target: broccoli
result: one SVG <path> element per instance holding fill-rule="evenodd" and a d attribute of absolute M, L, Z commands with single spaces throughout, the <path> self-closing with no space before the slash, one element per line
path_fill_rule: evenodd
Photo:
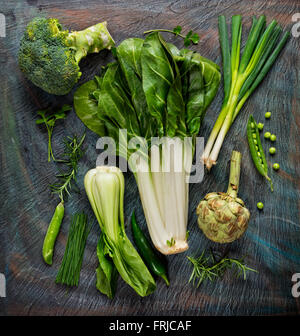
<path fill-rule="evenodd" d="M 18 56 L 20 69 L 24 72 L 25 76 L 37 86 L 49 93 L 57 95 L 63 95 L 68 93 L 76 83 L 81 75 L 79 64 L 81 59 L 90 53 L 96 53 L 105 48 L 109 49 L 114 45 L 114 41 L 110 35 L 106 27 L 106 22 L 100 23 L 90 27 L 82 31 L 69 33 L 69 30 L 63 30 L 57 19 L 36 17 L 27 25 L 26 30 L 21 40 L 19 54 Z"/>

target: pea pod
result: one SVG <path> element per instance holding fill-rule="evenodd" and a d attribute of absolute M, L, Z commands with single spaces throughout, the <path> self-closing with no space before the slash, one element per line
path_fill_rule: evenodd
<path fill-rule="evenodd" d="M 163 278 L 169 287 L 169 281 L 167 277 L 167 271 L 165 266 L 156 253 L 153 249 L 150 243 L 139 226 L 136 221 L 135 214 L 136 213 L 132 212 L 131 222 L 133 237 L 135 243 L 142 257 L 152 273 Z"/>
<path fill-rule="evenodd" d="M 63 202 L 60 202 L 57 206 L 48 228 L 44 241 L 42 252 L 43 258 L 46 263 L 50 265 L 52 265 L 52 261 L 54 249 L 55 242 L 60 229 L 61 224 L 64 216 L 64 206 Z"/>
<path fill-rule="evenodd" d="M 251 155 L 253 162 L 259 173 L 267 179 L 270 183 L 271 191 L 273 191 L 273 184 L 271 179 L 268 175 L 268 167 L 263 149 L 260 139 L 259 130 L 257 124 L 252 115 L 250 115 L 247 126 L 247 135 L 249 147 Z"/>

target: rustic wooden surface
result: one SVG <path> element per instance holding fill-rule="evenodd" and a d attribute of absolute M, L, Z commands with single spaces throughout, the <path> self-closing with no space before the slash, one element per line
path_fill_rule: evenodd
<path fill-rule="evenodd" d="M 292 14 L 300 12 L 299 0 L 267 1 L 263 0 L 253 1 L 195 1 L 191 0 L 123 1 L 76 0 L 60 1 L 3 1 L 0 11 L 6 16 L 6 38 L 0 38 L 0 93 L 1 128 L 0 145 L 1 166 L 0 181 L 1 196 L 0 237 L 0 273 L 5 274 L 7 283 L 7 297 L 0 299 L 0 315 L 283 315 L 300 313 L 300 300 L 292 297 L 291 291 L 293 274 L 300 271 L 299 177 L 300 73 L 299 38 L 292 37 L 276 64 L 244 107 L 225 142 L 217 165 L 210 174 L 206 174 L 203 183 L 190 185 L 190 210 L 189 214 L 190 248 L 186 253 L 168 257 L 171 283 L 169 289 L 160 279 L 155 294 L 145 298 L 138 297 L 133 290 L 120 279 L 115 300 L 109 300 L 95 289 L 95 270 L 97 266 L 96 245 L 100 229 L 95 225 L 88 239 L 79 287 L 68 290 L 54 282 L 62 258 L 67 237 L 70 215 L 79 209 L 84 210 L 94 218 L 83 189 L 83 177 L 87 170 L 95 166 L 97 151 L 95 147 L 97 136 L 87 130 L 86 154 L 80 166 L 78 183 L 81 193 L 73 195 L 66 205 L 66 214 L 56 246 L 53 267 L 47 267 L 41 259 L 41 249 L 45 233 L 58 199 L 49 192 L 48 185 L 53 182 L 57 167 L 53 162 L 47 163 L 47 135 L 43 127 L 35 125 L 36 111 L 41 108 L 55 107 L 65 103 L 72 103 L 72 93 L 63 97 L 57 97 L 46 94 L 25 79 L 18 68 L 17 61 L 18 43 L 26 25 L 34 16 L 40 15 L 56 17 L 68 28 L 75 30 L 106 20 L 110 31 L 117 43 L 128 37 L 142 36 L 143 31 L 153 28 L 172 28 L 179 24 L 187 31 L 191 28 L 201 36 L 199 45 L 194 47 L 197 51 L 221 65 L 217 26 L 217 16 L 224 13 L 228 19 L 234 14 L 243 14 L 245 30 L 249 30 L 251 15 L 267 14 L 268 22 L 273 18 L 288 29 L 293 25 Z M 195 208 L 200 199 L 209 191 L 222 191 L 227 187 L 228 161 L 233 148 L 242 151 L 243 157 L 240 196 L 246 203 L 252 215 L 248 230 L 242 239 L 230 245 L 232 256 L 246 256 L 246 264 L 260 271 L 249 274 L 247 280 L 237 279 L 228 274 L 220 281 L 213 283 L 205 283 L 198 289 L 193 288 L 188 282 L 191 269 L 185 256 L 210 248 L 221 250 L 225 247 L 209 242 L 197 227 Z M 278 139 L 276 143 L 277 153 L 274 158 L 267 156 L 269 163 L 280 162 L 281 168 L 278 173 L 271 172 L 274 180 L 275 192 L 271 193 L 267 184 L 253 167 L 246 142 L 246 121 L 251 111 L 258 121 L 264 122 L 264 114 L 267 110 L 272 112 L 271 120 L 265 122 L 265 128 L 276 134 Z M 59 123 L 54 132 L 53 148 L 56 153 L 61 153 L 62 138 L 75 132 L 80 134 L 86 129 L 72 111 L 66 121 Z M 128 218 L 133 206 L 137 208 L 137 219 L 145 227 L 145 222 L 134 178 L 130 173 L 126 173 L 125 213 Z M 80 84 L 92 77 L 101 66 L 111 60 L 111 55 L 105 51 L 98 55 L 92 55 L 82 62 L 83 75 Z M 223 91 L 221 86 L 219 92 L 208 111 L 200 134 L 207 139 L 221 105 Z M 265 209 L 260 212 L 256 209 L 256 201 L 264 201 Z"/>

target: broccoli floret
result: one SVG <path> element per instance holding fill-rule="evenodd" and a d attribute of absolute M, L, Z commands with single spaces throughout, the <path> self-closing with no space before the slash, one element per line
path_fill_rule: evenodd
<path fill-rule="evenodd" d="M 100 23 L 78 32 L 70 32 L 63 29 L 57 19 L 38 18 L 33 19 L 27 26 L 21 41 L 19 53 L 19 65 L 25 76 L 37 86 L 49 93 L 57 95 L 63 95 L 68 93 L 76 83 L 81 75 L 79 64 L 80 60 L 88 54 L 98 52 L 105 48 L 109 49 L 115 44 L 106 27 L 106 22 Z"/>

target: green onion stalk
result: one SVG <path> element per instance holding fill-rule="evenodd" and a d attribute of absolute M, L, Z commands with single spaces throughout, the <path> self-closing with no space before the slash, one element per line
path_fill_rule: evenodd
<path fill-rule="evenodd" d="M 289 33 L 285 32 L 280 40 L 279 36 L 282 32 L 282 29 L 274 19 L 266 28 L 266 16 L 260 16 L 259 18 L 253 17 L 252 25 L 242 56 L 240 57 L 242 26 L 242 20 L 240 15 L 236 15 L 232 17 L 231 26 L 231 50 L 230 50 L 228 34 L 225 18 L 225 16 L 220 16 L 218 21 L 219 27 L 219 37 L 222 54 L 223 66 L 224 98 L 221 111 L 210 135 L 203 154 L 202 158 L 208 170 L 216 164 L 219 153 L 226 135 L 241 109 L 248 98 L 264 78 L 272 66 L 288 39 Z"/>

